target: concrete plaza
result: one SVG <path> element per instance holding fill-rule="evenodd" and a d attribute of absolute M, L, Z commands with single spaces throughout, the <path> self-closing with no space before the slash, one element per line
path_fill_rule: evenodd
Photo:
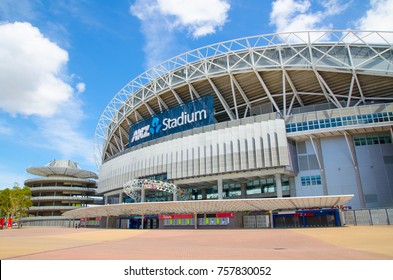
<path fill-rule="evenodd" d="M 393 260 L 393 226 L 346 226 L 331 228 L 273 229 L 202 230 L 146 230 L 71 228 L 54 228 L 24 227 L 20 229 L 10 229 L 0 230 L 0 259 L 41 260 L 312 260 Z"/>

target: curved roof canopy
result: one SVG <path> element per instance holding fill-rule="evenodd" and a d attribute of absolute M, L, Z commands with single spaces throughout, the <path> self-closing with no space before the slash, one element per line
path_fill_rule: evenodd
<path fill-rule="evenodd" d="M 63 215 L 70 218 L 81 218 L 94 217 L 112 216 L 149 215 L 178 214 L 195 213 L 193 214 L 204 213 L 237 212 L 246 211 L 281 210 L 312 208 L 321 208 L 341 206 L 353 198 L 353 195 L 341 195 L 337 196 L 326 196 L 304 197 L 272 198 L 266 199 L 236 199 L 214 200 L 180 201 L 141 203 L 119 204 L 82 208 L 65 212 Z"/>
<path fill-rule="evenodd" d="M 292 109 L 309 105 L 329 103 L 338 108 L 362 105 L 372 102 L 393 102 L 393 32 L 339 30 L 330 31 L 291 32 L 254 36 L 218 43 L 187 52 L 172 58 L 146 71 L 131 81 L 115 95 L 103 112 L 96 128 L 95 137 L 96 142 L 95 149 L 96 162 L 99 166 L 103 162 L 122 152 L 127 148 L 130 126 L 140 121 L 195 99 L 208 95 L 214 95 L 215 100 L 214 109 L 217 122 L 229 121 L 243 118 L 250 115 L 250 111 L 258 106 L 268 105 L 284 118 L 292 114 Z"/>
<path fill-rule="evenodd" d="M 45 166 L 39 167 L 33 167 L 27 168 L 27 172 L 36 175 L 45 177 L 62 176 L 79 178 L 84 179 L 90 178 L 97 179 L 98 177 L 96 173 L 86 170 L 81 169 L 77 163 L 69 160 L 53 160 Z"/>

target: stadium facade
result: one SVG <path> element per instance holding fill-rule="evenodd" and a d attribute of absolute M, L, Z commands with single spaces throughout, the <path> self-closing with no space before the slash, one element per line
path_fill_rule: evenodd
<path fill-rule="evenodd" d="M 184 53 L 148 70 L 128 83 L 111 101 L 101 116 L 96 131 L 97 162 L 100 166 L 98 190 L 104 197 L 106 205 L 138 201 L 138 195 L 131 198 L 124 194 L 124 187 L 132 187 L 133 182 L 170 182 L 179 188 L 174 192 L 165 192 L 158 188 L 142 186 L 139 193 L 141 202 L 184 200 L 217 201 L 239 199 L 288 198 L 341 195 L 354 195 L 347 205 L 355 209 L 393 207 L 393 32 L 346 31 L 293 32 L 256 36 L 218 43 Z"/>

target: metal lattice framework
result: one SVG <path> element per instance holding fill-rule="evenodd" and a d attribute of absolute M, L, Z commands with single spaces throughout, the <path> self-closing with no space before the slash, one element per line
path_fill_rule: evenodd
<path fill-rule="evenodd" d="M 146 189 L 162 191 L 168 193 L 174 194 L 175 195 L 182 200 L 190 200 L 190 194 L 188 191 L 178 187 L 175 184 L 159 180 L 145 179 L 134 179 L 124 184 L 123 189 L 124 193 L 128 196 L 133 199 L 137 202 L 141 202 L 141 193 L 142 189 L 148 190 Z"/>
<path fill-rule="evenodd" d="M 263 104 L 271 104 L 272 108 L 285 118 L 291 114 L 293 108 L 315 104 L 330 103 L 338 108 L 361 105 L 371 101 L 393 101 L 393 32 L 361 31 L 318 31 L 281 33 L 249 37 L 218 43 L 190 51 L 170 59 L 146 71 L 128 83 L 123 89 L 119 91 L 106 107 L 99 120 L 95 134 L 96 165 L 125 150 L 128 142 L 129 127 L 137 122 L 194 99 L 210 94 L 215 95 L 215 117 L 218 122 L 239 119 L 249 115 L 252 107 Z"/>

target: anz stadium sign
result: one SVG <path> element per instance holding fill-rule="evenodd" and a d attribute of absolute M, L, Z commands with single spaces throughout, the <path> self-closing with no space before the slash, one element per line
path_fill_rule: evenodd
<path fill-rule="evenodd" d="M 141 143 L 179 132 L 185 131 L 194 128 L 212 124 L 215 124 L 214 115 L 214 96 L 208 96 L 171 109 L 146 120 L 144 120 L 135 124 L 130 127 L 129 143 L 128 147 L 131 147 Z"/>

